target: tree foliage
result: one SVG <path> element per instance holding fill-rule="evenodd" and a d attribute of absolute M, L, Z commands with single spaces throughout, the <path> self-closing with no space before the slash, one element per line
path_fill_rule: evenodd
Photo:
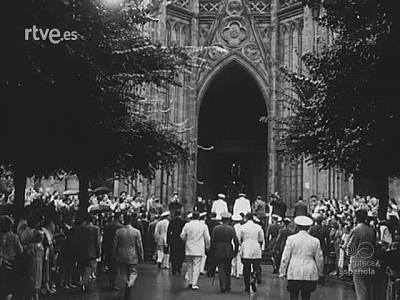
<path fill-rule="evenodd" d="M 394 19 L 392 2 L 380 0 L 323 0 L 304 1 L 311 7 L 319 4 L 322 8 L 322 15 L 319 19 L 319 23 L 333 32 L 335 37 L 333 42 L 317 53 L 308 53 L 302 57 L 307 72 L 298 74 L 283 70 L 297 96 L 292 103 L 294 114 L 284 120 L 285 128 L 281 141 L 288 153 L 298 157 L 304 157 L 323 168 L 338 167 L 349 173 L 364 171 L 378 172 L 383 174 L 398 173 L 400 160 L 396 150 L 400 144 L 400 133 L 396 129 L 400 123 L 400 115 L 399 88 L 396 77 L 399 67 L 399 39 L 398 22 Z"/>
<path fill-rule="evenodd" d="M 138 101 L 143 100 L 140 88 L 149 84 L 165 88 L 172 84 L 178 84 L 177 77 L 188 57 L 181 48 L 165 48 L 161 43 L 152 41 L 143 31 L 145 24 L 153 20 L 158 7 L 156 2 L 146 4 L 135 1 L 125 1 L 121 6 L 107 7 L 99 0 L 80 1 L 76 0 L 30 0 L 23 3 L 8 0 L 4 5 L 7 48 L 2 58 L 2 67 L 0 73 L 0 93 L 2 101 L 1 136 L 0 164 L 11 164 L 14 171 L 26 176 L 47 174 L 59 169 L 82 173 L 87 177 L 101 173 L 141 174 L 150 178 L 160 166 L 170 167 L 179 160 L 187 158 L 187 151 L 175 133 L 162 127 L 139 109 Z M 53 44 L 47 40 L 24 39 L 25 30 L 34 25 L 42 29 L 58 28 L 61 33 L 77 31 L 78 39 Z"/>

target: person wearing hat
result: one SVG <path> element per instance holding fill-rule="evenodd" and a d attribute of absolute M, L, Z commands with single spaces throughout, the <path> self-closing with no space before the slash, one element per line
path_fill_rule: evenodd
<path fill-rule="evenodd" d="M 157 263 L 159 268 L 169 269 L 169 254 L 167 242 L 167 235 L 169 222 L 168 218 L 170 214 L 169 210 L 164 212 L 160 215 L 161 220 L 156 224 L 155 231 L 154 235 L 157 247 Z"/>
<path fill-rule="evenodd" d="M 309 300 L 312 292 L 316 290 L 317 284 L 323 275 L 323 256 L 319 240 L 308 233 L 308 230 L 313 223 L 312 219 L 306 216 L 299 216 L 294 219 L 294 221 L 299 232 L 288 237 L 283 251 L 279 273 L 280 278 L 287 278 L 287 290 L 289 291 L 291 300 L 297 300 L 301 294 L 301 300 Z"/>
<path fill-rule="evenodd" d="M 216 218 L 217 220 L 221 220 L 221 213 L 226 212 L 228 212 L 228 207 L 226 202 L 225 199 L 226 198 L 224 194 L 220 193 L 219 195 L 218 193 L 218 199 L 213 202 L 211 212 L 215 212 L 216 214 Z"/>
<path fill-rule="evenodd" d="M 279 233 L 280 228 L 281 230 L 281 225 L 278 223 L 282 220 L 280 216 L 276 214 L 272 214 L 271 218 L 273 223 L 269 225 L 267 230 L 266 237 L 266 241 L 267 247 L 270 251 L 273 265 L 273 274 L 277 274 L 279 269 L 278 266 L 277 253 L 274 252 L 275 246 L 276 241 Z"/>
<path fill-rule="evenodd" d="M 239 250 L 237 254 L 232 260 L 232 270 L 231 275 L 237 278 L 238 280 L 243 274 L 243 265 L 241 261 L 240 252 L 241 247 L 239 243 Z M 243 218 L 239 215 L 233 215 L 232 218 L 236 235 L 239 238 L 241 235 L 241 229 Z"/>
<path fill-rule="evenodd" d="M 323 220 L 323 218 L 322 214 L 318 213 L 314 213 L 313 216 L 314 221 L 315 219 L 315 224 L 311 227 L 309 233 L 320 241 L 321 248 L 324 256 L 324 261 L 327 260 L 327 257 L 329 253 L 328 248 L 330 244 L 330 229 L 322 224 Z"/>
<path fill-rule="evenodd" d="M 244 216 L 245 215 L 250 212 L 251 212 L 251 207 L 250 200 L 246 199 L 246 195 L 244 193 L 240 193 L 239 196 L 235 201 L 233 209 L 233 215 L 240 215 L 242 212 Z"/>
<path fill-rule="evenodd" d="M 273 250 L 273 253 L 276 253 L 276 258 L 275 256 L 277 268 L 279 270 L 282 254 L 288 237 L 294 234 L 294 231 L 288 226 L 292 223 L 291 222 L 290 218 L 287 217 L 283 219 L 283 227 L 280 228 L 278 234 Z"/>
<path fill-rule="evenodd" d="M 211 237 L 211 241 L 210 254 L 213 258 L 215 262 L 218 267 L 219 283 L 222 294 L 231 290 L 231 274 L 232 260 L 237 254 L 239 250 L 239 242 L 234 228 L 229 224 L 232 215 L 228 212 L 223 212 L 221 215 L 222 220 L 222 224 L 215 227 Z M 234 244 L 234 248 L 232 247 L 232 243 Z"/>
<path fill-rule="evenodd" d="M 172 269 L 172 275 L 181 274 L 181 270 L 184 259 L 185 253 L 185 245 L 181 238 L 180 239 L 180 234 L 186 222 L 181 218 L 181 213 L 179 210 L 174 213 L 174 217 L 169 223 L 167 231 L 167 243 L 170 249 L 170 254 Z"/>
<path fill-rule="evenodd" d="M 260 268 L 260 264 L 262 256 L 262 245 L 264 242 L 264 234 L 261 226 L 254 223 L 252 213 L 247 213 L 245 218 L 246 222 L 241 228 L 240 242 L 242 247 L 241 252 L 242 262 L 244 266 L 244 271 L 243 269 L 244 276 L 245 292 L 250 292 L 250 284 L 254 292 L 256 292 L 256 280 L 257 274 L 254 273 L 259 272 Z M 252 277 L 251 270 L 254 270 Z"/>
<path fill-rule="evenodd" d="M 211 240 L 210 255 L 212 255 L 218 267 L 219 280 L 221 293 L 223 293 L 231 290 L 231 280 L 230 276 L 231 272 L 231 265 L 232 259 L 236 256 L 238 252 L 239 244 L 234 228 L 229 224 L 231 219 L 231 214 L 228 212 L 223 212 L 221 215 L 222 221 L 221 225 L 216 226 L 212 234 Z M 232 242 L 235 245 L 233 250 Z"/>
<path fill-rule="evenodd" d="M 191 220 L 187 223 L 185 225 L 180 235 L 181 239 L 185 241 L 185 253 L 188 264 L 187 276 L 185 276 L 188 281 L 188 286 L 194 290 L 198 290 L 199 286 L 197 285 L 201 267 L 201 260 L 203 255 L 205 255 L 205 251 L 210 248 L 210 237 L 207 226 L 202 223 L 199 220 L 200 215 L 198 211 L 194 211 Z"/>

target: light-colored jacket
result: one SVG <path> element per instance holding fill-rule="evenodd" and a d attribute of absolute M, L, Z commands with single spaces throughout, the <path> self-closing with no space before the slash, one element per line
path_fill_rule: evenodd
<path fill-rule="evenodd" d="M 143 249 L 140 231 L 136 229 L 130 225 L 124 227 L 117 230 L 115 235 L 113 248 L 115 248 L 113 252 L 116 260 L 118 262 L 130 264 L 137 264 L 140 257 L 143 261 Z"/>
<path fill-rule="evenodd" d="M 164 219 L 160 221 L 159 221 L 156 226 L 154 235 L 155 241 L 158 246 L 166 246 L 167 244 L 167 233 L 168 229 L 169 221 L 168 219 Z"/>
<path fill-rule="evenodd" d="M 261 259 L 262 253 L 261 246 L 264 240 L 264 234 L 261 226 L 257 224 L 250 220 L 243 225 L 241 227 L 240 239 L 241 247 L 242 258 L 249 259 Z"/>
<path fill-rule="evenodd" d="M 181 239 L 185 240 L 185 255 L 190 256 L 201 256 L 205 255 L 205 249 L 209 249 L 210 245 L 210 237 L 209 232 L 207 226 L 198 220 L 192 220 L 188 223 L 186 223 L 180 235 Z"/>
<path fill-rule="evenodd" d="M 237 199 L 236 198 L 233 210 L 233 215 L 237 215 L 236 216 L 240 215 L 240 213 L 243 213 L 245 215 L 250 212 L 251 212 L 251 208 L 250 201 L 247 199 L 243 197 L 241 197 Z"/>
<path fill-rule="evenodd" d="M 215 212 L 217 216 L 216 215 L 217 219 L 219 219 L 221 218 L 220 214 L 224 212 L 228 212 L 228 210 L 227 204 L 224 200 L 220 199 L 218 200 L 216 200 L 213 202 L 211 212 Z"/>
<path fill-rule="evenodd" d="M 242 225 L 240 223 L 236 223 L 233 227 L 234 227 L 236 234 L 237 238 L 238 236 L 239 244 L 239 250 L 238 255 L 242 254 L 241 253 L 241 248 L 240 244 L 241 232 L 242 228 L 241 230 Z M 234 244 L 233 241 L 232 244 Z"/>
<path fill-rule="evenodd" d="M 280 275 L 286 275 L 288 280 L 296 280 L 317 281 L 323 273 L 323 267 L 324 263 L 323 258 L 323 254 L 320 246 L 320 242 L 317 238 L 313 237 L 306 231 L 303 230 L 295 234 L 288 237 L 286 243 L 282 256 L 280 268 Z"/>

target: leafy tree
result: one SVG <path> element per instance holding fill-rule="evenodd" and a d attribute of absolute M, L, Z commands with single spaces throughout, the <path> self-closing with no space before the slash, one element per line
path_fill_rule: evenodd
<path fill-rule="evenodd" d="M 399 91 L 396 75 L 399 69 L 399 35 L 398 24 L 393 15 L 394 1 L 372 0 L 324 0 L 309 0 L 304 2 L 311 7 L 319 6 L 323 8 L 319 23 L 334 32 L 335 38 L 333 42 L 317 53 L 308 53 L 302 58 L 307 71 L 303 74 L 296 74 L 283 70 L 297 96 L 291 103 L 294 114 L 283 121 L 285 129 L 281 141 L 288 153 L 296 157 L 306 157 L 310 162 L 318 164 L 322 169 L 337 167 L 349 173 L 365 172 L 384 175 L 399 173 L 400 158 L 397 154 L 397 149 L 400 144 L 400 132 L 396 129 L 400 123 L 400 103 L 398 99 Z"/>
<path fill-rule="evenodd" d="M 23 6 L 10 1 L 6 4 L 9 45 L 13 48 L 6 55 L 0 79 L 0 92 L 5 103 L 1 126 L 5 129 L 2 139 L 7 146 L 0 150 L 0 163 L 11 163 L 15 175 L 16 201 L 22 207 L 26 176 L 47 174 L 59 169 L 77 172 L 80 182 L 81 209 L 86 209 L 89 177 L 103 173 L 142 174 L 150 178 L 161 165 L 168 167 L 188 155 L 182 143 L 174 133 L 160 127 L 158 123 L 147 118 L 138 105 L 141 95 L 138 88 L 148 84 L 166 87 L 171 84 L 177 84 L 177 74 L 185 64 L 187 57 L 181 49 L 164 47 L 159 43 L 154 42 L 143 33 L 143 25 L 152 19 L 157 6 L 153 3 L 146 5 L 133 1 L 125 1 L 122 5 L 109 8 L 97 0 L 84 1 L 70 0 L 30 0 Z M 54 44 L 46 40 L 24 40 L 25 29 L 34 26 L 44 29 L 58 28 L 61 32 L 77 32 L 77 39 Z"/>

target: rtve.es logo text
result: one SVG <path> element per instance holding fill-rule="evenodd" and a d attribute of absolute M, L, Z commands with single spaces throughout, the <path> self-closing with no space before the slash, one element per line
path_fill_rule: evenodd
<path fill-rule="evenodd" d="M 35 25 L 33 25 L 32 28 L 26 28 L 25 31 L 25 40 L 27 41 L 31 39 L 36 40 L 34 41 L 44 40 L 42 41 L 48 40 L 50 43 L 54 44 L 58 44 L 63 41 L 74 41 L 78 39 L 78 33 L 75 31 L 67 31 L 61 32 L 59 29 L 55 28 L 49 29 L 51 28 L 39 28 Z"/>

